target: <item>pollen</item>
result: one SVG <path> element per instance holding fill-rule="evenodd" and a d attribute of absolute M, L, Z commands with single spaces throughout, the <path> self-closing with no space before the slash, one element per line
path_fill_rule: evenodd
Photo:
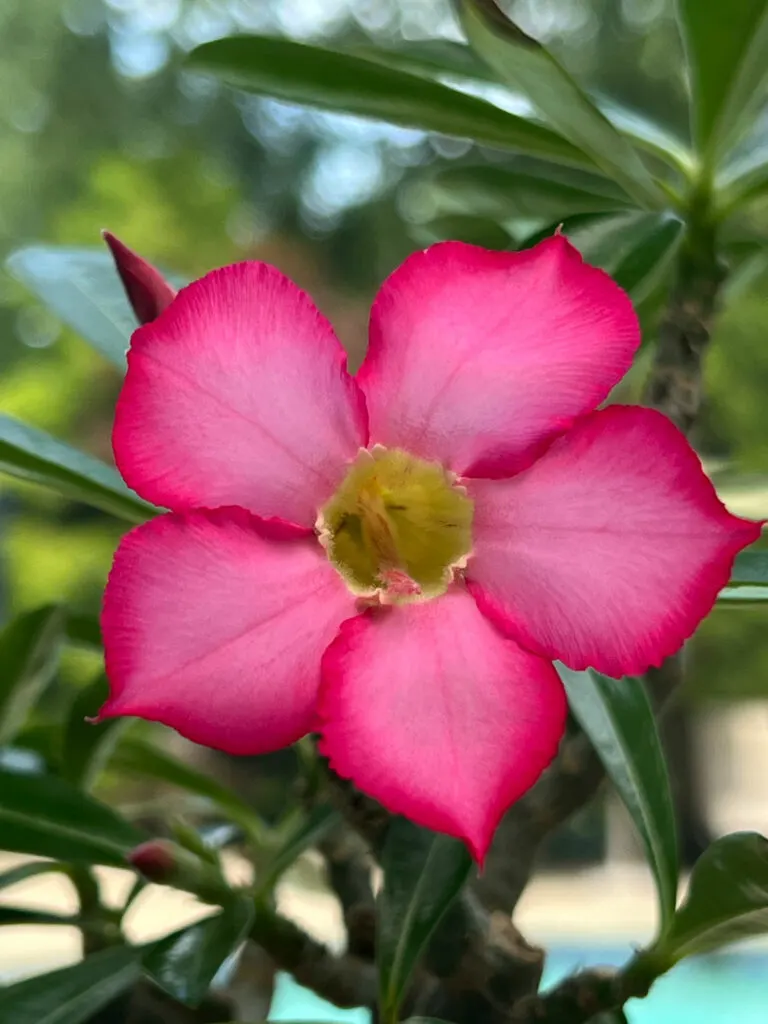
<path fill-rule="evenodd" d="M 363 596 L 377 595 L 386 603 L 401 603 L 432 598 L 444 593 L 457 570 L 464 566 L 472 548 L 473 503 L 466 492 L 441 464 L 418 458 L 402 450 L 376 446 L 359 453 L 338 490 L 321 510 L 317 524 L 320 538 L 330 560 L 354 593 Z"/>

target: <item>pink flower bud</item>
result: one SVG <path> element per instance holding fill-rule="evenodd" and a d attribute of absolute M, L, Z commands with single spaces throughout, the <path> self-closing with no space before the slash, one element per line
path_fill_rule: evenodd
<path fill-rule="evenodd" d="M 160 839 L 153 839 L 138 845 L 128 856 L 127 860 L 137 871 L 149 881 L 161 884 L 170 882 L 177 871 L 177 861 L 174 844 Z"/>
<path fill-rule="evenodd" d="M 110 249 L 127 295 L 138 320 L 142 324 L 153 321 L 171 302 L 177 293 L 163 277 L 158 270 L 109 232 L 104 230 L 103 238 Z"/>

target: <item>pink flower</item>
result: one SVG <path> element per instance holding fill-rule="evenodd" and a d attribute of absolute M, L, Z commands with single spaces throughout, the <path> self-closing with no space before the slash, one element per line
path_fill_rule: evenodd
<path fill-rule="evenodd" d="M 115 459 L 126 481 L 145 498 L 172 511 L 130 532 L 117 550 L 105 597 L 102 623 L 112 692 L 101 715 L 135 715 L 165 723 L 195 741 L 237 754 L 271 752 L 315 730 L 333 768 L 389 808 L 427 827 L 462 838 L 481 861 L 502 813 L 531 786 L 554 756 L 563 732 L 567 703 L 552 660 L 617 676 L 640 673 L 677 650 L 712 606 L 739 549 L 757 539 L 760 527 L 726 512 L 683 435 L 662 415 L 642 408 L 614 406 L 594 412 L 632 363 L 640 332 L 629 299 L 604 273 L 584 263 L 562 235 L 521 253 L 498 253 L 451 241 L 412 255 L 384 284 L 372 307 L 368 356 L 354 378 L 331 327 L 306 294 L 270 265 L 248 262 L 217 270 L 182 290 L 158 318 L 135 331 L 114 430 Z"/>

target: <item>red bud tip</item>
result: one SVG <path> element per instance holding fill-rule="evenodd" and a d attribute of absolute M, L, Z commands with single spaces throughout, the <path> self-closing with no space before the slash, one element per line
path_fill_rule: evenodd
<path fill-rule="evenodd" d="M 173 845 L 167 841 L 156 839 L 143 843 L 130 852 L 127 858 L 128 862 L 148 880 L 153 882 L 160 883 L 168 882 L 177 870 L 177 864 Z"/>
<path fill-rule="evenodd" d="M 169 305 L 175 296 L 176 292 L 157 269 L 105 229 L 102 235 L 111 252 L 129 300 L 138 320 L 142 324 L 153 321 Z"/>

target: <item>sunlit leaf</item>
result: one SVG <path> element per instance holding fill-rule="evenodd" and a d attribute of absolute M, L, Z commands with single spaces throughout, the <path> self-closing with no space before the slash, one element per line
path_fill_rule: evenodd
<path fill-rule="evenodd" d="M 591 157 L 595 164 L 615 181 L 642 206 L 652 209 L 662 208 L 665 204 L 664 197 L 631 144 L 613 125 L 549 52 L 536 40 L 526 34 L 503 13 L 494 0 L 457 0 L 461 21 L 471 45 L 503 80 L 520 89 L 554 129 Z"/>
<path fill-rule="evenodd" d="M 403 818 L 395 818 L 390 825 L 381 860 L 383 880 L 377 903 L 378 924 L 377 933 L 377 961 L 379 973 L 380 1006 L 383 1020 L 394 1020 L 412 974 L 431 934 L 467 879 L 472 868 L 472 861 L 465 845 L 455 839 L 418 828 Z"/>
<path fill-rule="evenodd" d="M 762 87 L 768 74 L 768 0 L 743 0 L 730 4 L 717 0 L 678 0 L 677 7 L 688 62 L 692 95 L 692 131 L 699 150 L 711 156 L 720 151 L 738 132 L 746 117 L 763 99 Z"/>
<path fill-rule="evenodd" d="M 131 987 L 140 977 L 139 955 L 133 948 L 122 946 L 97 953 L 78 963 L 53 972 L 29 978 L 0 990 L 0 1020 L 9 1024 L 87 1024 L 98 1012 Z"/>
<path fill-rule="evenodd" d="M 567 692 L 570 708 L 591 741 L 638 831 L 655 878 L 663 932 L 674 914 L 678 877 L 678 860 L 674 810 L 665 762 L 653 712 L 642 682 L 636 679 L 611 679 L 593 671 L 576 672 L 559 665 L 559 671 Z"/>
<path fill-rule="evenodd" d="M 143 501 L 127 488 L 116 471 L 94 457 L 76 449 L 40 430 L 0 413 L 0 471 L 14 477 L 41 485 L 67 497 L 101 509 L 119 518 L 134 522 L 144 522 L 159 510 Z"/>
<path fill-rule="evenodd" d="M 768 840 L 759 834 L 744 832 L 729 835 L 714 841 L 693 866 L 687 896 L 675 915 L 671 927 L 651 951 L 651 958 L 664 960 L 668 965 L 691 955 L 707 952 L 744 939 L 768 933 Z"/>
<path fill-rule="evenodd" d="M 367 117 L 421 130 L 456 136 L 570 165 L 594 167 L 592 160 L 554 131 L 503 110 L 486 101 L 428 79 L 349 53 L 334 51 L 285 39 L 248 35 L 240 35 L 203 44 L 189 54 L 189 66 L 215 74 L 235 87 L 301 104 Z"/>
<path fill-rule="evenodd" d="M 219 913 L 171 935 L 148 948 L 141 960 L 144 972 L 162 989 L 176 999 L 188 1006 L 198 1006 L 205 997 L 216 974 L 223 963 L 245 938 L 253 917 L 253 902 L 247 898 L 236 898 Z"/>
<path fill-rule="evenodd" d="M 38 774 L 22 774 L 0 768 L 0 843 L 5 850 L 68 861 L 81 861 L 87 863 L 124 866 L 126 855 L 144 839 L 141 833 L 107 806 L 94 800 L 62 780 L 48 775 Z"/>
<path fill-rule="evenodd" d="M 55 675 L 64 638 L 64 613 L 54 605 L 16 616 L 0 633 L 0 745 L 11 741 L 25 721 L 29 712 Z"/>

